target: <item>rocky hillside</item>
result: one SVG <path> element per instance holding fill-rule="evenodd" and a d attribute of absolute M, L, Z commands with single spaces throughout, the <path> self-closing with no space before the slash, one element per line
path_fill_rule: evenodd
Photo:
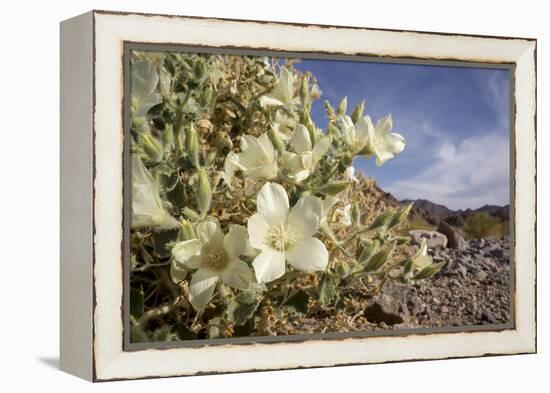
<path fill-rule="evenodd" d="M 487 240 L 482 239 L 467 241 L 463 249 L 438 248 L 430 251 L 436 261 L 448 263 L 443 270 L 431 279 L 409 286 L 393 282 L 387 284 L 378 298 L 372 301 L 365 311 L 368 321 L 377 322 L 378 328 L 405 328 L 502 324 L 510 320 L 511 295 L 510 286 L 510 259 L 509 238 Z"/>
<path fill-rule="evenodd" d="M 509 219 L 509 206 L 499 206 L 487 205 L 475 210 L 470 209 L 454 211 L 444 206 L 435 204 L 427 200 L 417 200 L 414 204 L 409 221 L 412 253 L 425 238 L 429 247 L 429 252 L 436 262 L 446 262 L 445 267 L 434 277 L 411 286 L 389 281 L 376 299 L 371 299 L 364 311 L 364 315 L 371 329 L 388 329 L 426 327 L 457 326 L 506 323 L 510 320 L 511 310 L 511 283 L 510 244 L 507 230 Z M 385 193 L 373 184 L 373 189 L 369 191 L 384 199 L 389 206 L 412 202 L 410 201 L 397 201 L 391 194 Z M 419 223 L 426 223 L 419 229 L 414 225 Z"/>

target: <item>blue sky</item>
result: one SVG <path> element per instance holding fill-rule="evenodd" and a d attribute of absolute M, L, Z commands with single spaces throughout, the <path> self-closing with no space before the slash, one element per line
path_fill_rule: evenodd
<path fill-rule="evenodd" d="M 379 168 L 375 166 L 374 161 L 361 158 L 355 160 L 355 168 L 375 178 L 380 186 L 400 199 L 413 199 L 424 198 L 447 206 L 453 209 L 476 208 L 486 204 L 504 205 L 509 203 L 509 97 L 509 70 L 480 68 L 359 62 L 328 60 L 303 60 L 295 67 L 302 71 L 311 71 L 318 81 L 323 96 L 313 105 L 312 116 L 318 127 L 325 128 L 327 122 L 322 101 L 328 99 L 335 107 L 344 96 L 348 97 L 349 112 L 364 98 L 366 102 L 366 112 L 375 122 L 378 118 L 391 113 L 393 118 L 394 132 L 399 132 L 407 139 L 405 151 Z"/>

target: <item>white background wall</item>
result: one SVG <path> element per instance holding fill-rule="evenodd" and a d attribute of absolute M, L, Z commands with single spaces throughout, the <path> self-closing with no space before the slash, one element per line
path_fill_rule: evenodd
<path fill-rule="evenodd" d="M 542 1 L 410 1 L 366 1 L 336 0 L 325 6 L 320 0 L 308 3 L 294 0 L 252 1 L 165 1 L 157 0 L 48 2 L 15 0 L 4 2 L 1 13 L 0 100 L 0 338 L 0 390 L 5 392 L 29 390 L 118 391 L 239 392 L 305 392 L 344 391 L 359 392 L 406 391 L 410 392 L 529 391 L 548 391 L 550 364 L 548 330 L 549 291 L 545 287 L 549 270 L 545 265 L 550 254 L 547 243 L 550 235 L 547 206 L 549 181 L 547 171 L 550 159 L 543 147 L 550 143 L 544 123 L 548 107 L 548 78 L 544 71 L 550 67 L 548 13 Z M 539 272 L 539 355 L 532 355 L 348 367 L 110 383 L 92 385 L 58 371 L 58 166 L 58 93 L 59 21 L 92 9 L 103 9 L 357 26 L 495 35 L 538 37 L 538 88 Z"/>

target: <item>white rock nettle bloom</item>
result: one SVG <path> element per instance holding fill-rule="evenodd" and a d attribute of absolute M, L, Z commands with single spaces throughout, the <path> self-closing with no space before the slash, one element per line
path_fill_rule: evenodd
<path fill-rule="evenodd" d="M 427 253 L 428 248 L 427 246 L 426 239 L 422 239 L 422 242 L 419 250 L 412 259 L 413 265 L 415 269 L 420 270 L 424 269 L 426 267 L 430 266 L 432 263 L 432 259 Z"/>
<path fill-rule="evenodd" d="M 285 271 L 285 260 L 294 268 L 303 272 L 309 272 L 325 269 L 328 262 L 328 252 L 324 244 L 318 239 L 313 236 L 318 230 L 322 216 L 322 206 L 319 198 L 312 196 L 303 196 L 292 209 L 290 209 L 288 196 L 284 188 L 279 184 L 268 182 L 261 189 L 257 197 L 257 212 L 248 219 L 248 232 L 251 246 L 261 251 L 253 262 L 257 282 L 270 282 L 284 275 Z"/>
<path fill-rule="evenodd" d="M 294 152 L 285 151 L 282 156 L 282 165 L 289 173 L 289 177 L 294 179 L 299 182 L 304 180 L 312 174 L 317 164 L 330 148 L 331 139 L 327 136 L 321 137 L 313 147 L 308 129 L 303 125 L 299 123 L 294 130 L 290 143 Z"/>
<path fill-rule="evenodd" d="M 244 227 L 237 225 L 232 226 L 224 237 L 219 222 L 211 217 L 196 226 L 197 239 L 186 240 L 178 243 L 173 247 L 172 252 L 176 266 L 182 269 L 197 270 L 193 273 L 189 286 L 189 301 L 197 311 L 203 310 L 210 300 L 216 287 L 219 282 L 237 289 L 247 289 L 253 277 L 252 271 L 248 265 L 239 257 L 247 251 L 247 232 Z"/>
<path fill-rule="evenodd" d="M 148 170 L 140 159 L 138 155 L 133 155 L 131 172 L 132 178 L 132 189 L 131 210 L 132 214 L 131 221 L 132 228 L 139 228 L 148 227 L 160 229 L 168 229 L 178 227 L 178 222 L 166 210 L 160 197 L 160 187 L 159 183 Z"/>
<path fill-rule="evenodd" d="M 369 144 L 369 150 L 376 155 L 376 165 L 380 166 L 395 155 L 403 151 L 405 147 L 405 140 L 403 136 L 397 133 L 390 133 L 393 127 L 391 114 L 379 119 L 375 127 L 373 127 L 372 122 L 368 116 L 364 118 L 368 122 Z"/>
<path fill-rule="evenodd" d="M 162 102 L 162 98 L 160 94 L 155 92 L 156 89 L 159 82 L 159 75 L 155 66 L 154 63 L 147 59 L 136 62 L 132 64 L 131 83 L 131 105 L 134 118 L 135 117 L 143 116 L 154 106 Z"/>
<path fill-rule="evenodd" d="M 289 109 L 299 104 L 300 101 L 296 94 L 295 83 L 296 85 L 296 78 L 294 74 L 285 67 L 283 66 L 281 69 L 279 77 L 272 90 L 267 94 L 260 97 L 259 102 L 262 107 L 271 106 L 281 106 Z"/>
<path fill-rule="evenodd" d="M 358 154 L 366 148 L 368 144 L 369 133 L 368 129 L 369 125 L 367 120 L 368 116 L 359 120 L 355 126 L 350 116 L 343 115 L 338 117 L 337 123 L 343 132 L 346 143 L 351 149 L 354 154 Z"/>
<path fill-rule="evenodd" d="M 258 138 L 248 135 L 243 135 L 241 139 L 241 153 L 230 153 L 226 158 L 224 165 L 224 178 L 230 185 L 237 170 L 242 170 L 245 175 L 255 181 L 262 180 L 270 180 L 277 176 L 278 171 L 277 160 L 277 153 L 267 134 L 266 132 Z"/>

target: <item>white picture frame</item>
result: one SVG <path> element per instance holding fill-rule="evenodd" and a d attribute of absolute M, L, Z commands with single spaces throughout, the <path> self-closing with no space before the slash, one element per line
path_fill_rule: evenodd
<path fill-rule="evenodd" d="M 421 32 L 231 20 L 177 16 L 93 11 L 61 23 L 61 333 L 61 369 L 91 381 L 99 381 L 328 366 L 527 353 L 536 353 L 536 39 L 489 37 Z M 123 268 L 124 188 L 124 43 L 137 43 L 304 53 L 318 53 L 348 56 L 367 56 L 390 60 L 409 59 L 430 62 L 436 61 L 477 62 L 487 64 L 507 64 L 513 66 L 514 106 L 512 179 L 515 278 L 513 325 L 503 330 L 437 332 L 394 336 L 384 335 L 296 341 L 236 343 L 185 347 L 124 349 L 124 272 Z"/>

